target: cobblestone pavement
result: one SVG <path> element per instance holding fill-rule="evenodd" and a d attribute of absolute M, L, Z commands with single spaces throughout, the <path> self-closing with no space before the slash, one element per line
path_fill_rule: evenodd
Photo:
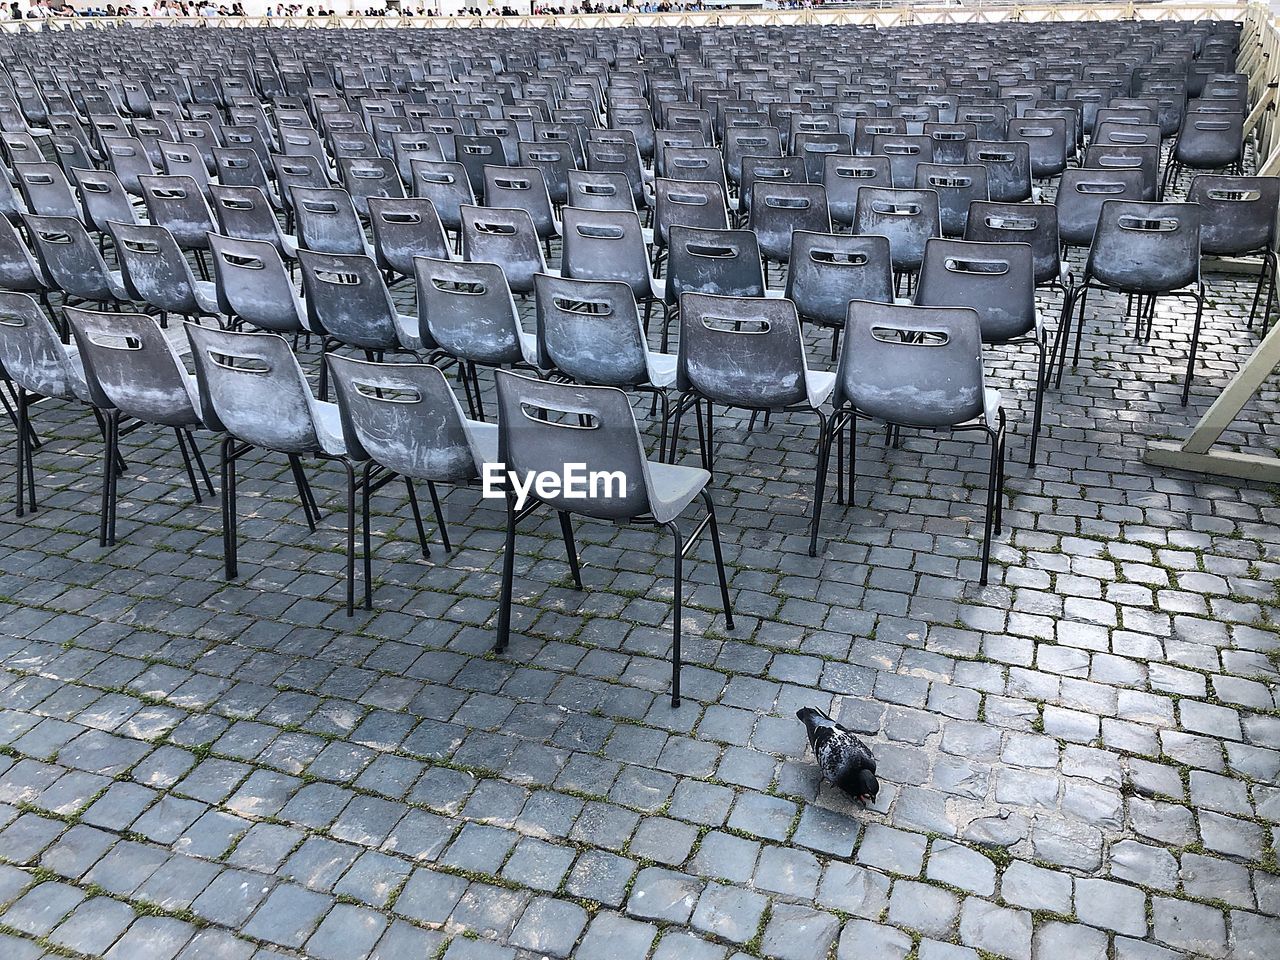
<path fill-rule="evenodd" d="M 1092 299 L 1082 365 L 1049 394 L 1040 466 L 1025 466 L 1032 355 L 994 351 L 990 361 L 1012 413 L 1006 516 L 988 588 L 976 585 L 984 449 L 910 432 L 896 450 L 863 430 L 855 505 L 827 507 L 820 557 L 806 556 L 816 428 L 798 416 L 749 433 L 742 418 L 719 417 L 716 488 L 738 625 L 726 633 L 707 551 L 690 571 L 683 706 L 669 704 L 670 558 L 652 530 L 580 524 L 586 592 L 573 591 L 553 518 L 520 537 L 513 645 L 492 656 L 503 513 L 471 490 L 449 492 L 445 505 L 455 550 L 419 560 L 406 503 L 389 493 L 376 501 L 376 610 L 348 620 L 342 608 L 342 474 L 330 465 L 313 468 L 324 525 L 308 533 L 283 460 L 260 457 L 242 483 L 241 579 L 223 582 L 217 503 L 192 505 L 174 444 L 149 428 L 127 437 L 118 547 L 96 546 L 99 445 L 89 416 L 54 404 L 38 412 L 40 512 L 19 521 L 12 513 L 12 432 L 3 438 L 5 513 L 0 519 L 0 957 L 85 956 L 124 960 L 580 957 L 584 960 L 895 958 L 1275 958 L 1280 950 L 1280 709 L 1280 491 L 1155 471 L 1139 459 L 1146 439 L 1185 433 L 1258 340 L 1245 326 L 1250 283 L 1216 274 L 1192 405 L 1177 406 L 1191 315 L 1162 306 L 1149 344 L 1127 337 L 1119 298 Z M 862 810 L 820 783 L 794 711 L 805 704 L 830 709 L 874 744 L 884 782 L 874 809 Z M 1239 449 L 1280 450 L 1280 384 L 1273 378 L 1227 439 Z"/>

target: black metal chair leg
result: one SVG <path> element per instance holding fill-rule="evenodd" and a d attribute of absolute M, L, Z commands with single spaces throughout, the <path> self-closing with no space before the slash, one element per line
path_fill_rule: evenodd
<path fill-rule="evenodd" d="M 428 481 L 428 489 L 441 538 L 444 550 L 449 553 L 452 549 L 447 526 L 439 496 L 434 482 Z"/>
<path fill-rule="evenodd" d="M 191 431 L 187 431 L 187 439 L 189 450 L 200 473 L 206 488 L 210 496 L 213 496 L 215 492 L 211 479 L 196 441 L 194 435 Z"/>
<path fill-rule="evenodd" d="M 502 581 L 499 604 L 498 622 L 494 648 L 496 652 L 502 652 L 507 648 L 509 641 L 513 588 L 517 514 L 512 496 L 507 495 L 507 523 L 503 559 Z"/>
<path fill-rule="evenodd" d="M 987 585 L 991 541 L 996 505 L 996 499 L 999 495 L 997 487 L 1000 443 L 997 431 L 990 429 L 988 436 L 990 447 L 990 460 L 986 506 L 984 521 L 984 531 L 982 549 L 982 563 L 980 585 Z"/>
<path fill-rule="evenodd" d="M 814 558 L 817 553 L 817 539 L 825 493 L 826 481 L 831 450 L 832 426 L 839 416 L 838 412 L 832 414 L 830 418 L 820 416 L 820 429 L 818 455 L 815 474 L 815 484 L 812 508 L 809 555 Z M 839 433 L 838 426 L 835 431 Z"/>
<path fill-rule="evenodd" d="M 108 546 L 109 520 L 111 510 L 112 480 L 114 472 L 113 412 L 108 412 L 104 425 L 103 436 L 102 484 L 100 510 L 99 539 L 99 547 Z"/>
<path fill-rule="evenodd" d="M 417 531 L 423 559 L 429 559 L 430 555 L 429 547 L 414 484 L 410 477 L 404 476 L 404 480 L 413 517 Z M 369 480 L 366 473 L 366 485 Z"/>
<path fill-rule="evenodd" d="M 355 549 L 356 478 L 353 465 L 347 460 L 342 461 L 346 473 L 347 485 L 347 529 L 346 552 L 346 610 L 348 618 L 354 615 Z"/>
<path fill-rule="evenodd" d="M 315 533 L 320 513 L 315 508 L 314 499 L 299 457 L 294 454 L 289 454 L 288 459 L 299 494 L 303 509 L 305 518 L 311 532 Z"/>
<path fill-rule="evenodd" d="M 1196 302 L 1196 311 L 1191 339 L 1188 362 L 1181 398 L 1181 406 L 1187 406 L 1191 385 L 1193 377 L 1198 347 L 1198 343 L 1203 312 L 1204 298 L 1204 293 L 1203 289 L 1194 295 Z"/>
<path fill-rule="evenodd" d="M 179 427 L 174 427 L 174 433 L 193 495 L 197 504 L 202 502 L 201 496 L 191 457 L 187 448 L 185 431 Z"/>
<path fill-rule="evenodd" d="M 674 544 L 673 599 L 672 617 L 673 621 L 672 676 L 671 700 L 673 709 L 680 707 L 680 682 L 682 659 L 682 600 L 683 578 L 683 538 L 675 521 L 665 524 L 672 533 Z"/>
<path fill-rule="evenodd" d="M 233 579 L 237 573 L 236 494 L 236 454 L 234 448 L 235 441 L 228 437 L 223 439 L 220 445 L 221 455 L 221 478 L 224 544 L 224 573 L 227 580 Z"/>
<path fill-rule="evenodd" d="M 557 511 L 562 534 L 566 550 L 568 561 L 576 589 L 583 590 L 583 585 L 580 570 L 580 565 L 576 547 L 576 543 L 569 514 L 564 511 Z"/>
<path fill-rule="evenodd" d="M 1047 353 L 1048 345 L 1046 339 L 1042 336 L 1037 338 L 1036 345 L 1038 352 L 1038 373 L 1035 389 L 1035 402 L 1032 429 L 1030 443 L 1029 466 L 1035 467 L 1038 442 L 1041 428 L 1045 385 Z"/>
<path fill-rule="evenodd" d="M 709 525 L 726 622 L 726 630 L 734 630 L 734 623 L 728 589 L 726 572 L 714 503 L 709 490 L 704 487 L 701 494 L 708 511 Z"/>

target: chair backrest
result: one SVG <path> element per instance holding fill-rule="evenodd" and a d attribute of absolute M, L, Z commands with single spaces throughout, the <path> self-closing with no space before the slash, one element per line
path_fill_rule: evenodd
<path fill-rule="evenodd" d="M 340 180 L 348 192 L 356 212 L 362 216 L 368 216 L 368 200 L 372 197 L 401 197 L 405 196 L 404 187 L 393 161 L 382 157 L 345 157 L 337 160 Z"/>
<path fill-rule="evenodd" d="M 988 199 L 988 169 L 982 165 L 923 163 L 917 166 L 915 188 L 933 190 L 938 194 L 941 228 L 944 237 L 963 237 L 969 215 L 970 203 Z"/>
<path fill-rule="evenodd" d="M 893 185 L 899 189 L 911 189 L 915 183 L 915 174 L 917 166 L 921 163 L 932 162 L 935 142 L 932 136 L 923 134 L 913 136 L 905 133 L 894 133 L 890 134 L 875 134 L 872 139 L 872 155 L 889 157 Z"/>
<path fill-rule="evenodd" d="M 126 222 L 111 222 L 109 228 L 115 244 L 117 257 L 126 287 L 130 292 L 160 310 L 193 315 L 200 311 L 193 292 L 194 280 L 185 256 L 168 230 L 164 226 Z"/>
<path fill-rule="evenodd" d="M 117 409 L 126 416 L 150 423 L 176 427 L 191 427 L 201 424 L 187 385 L 186 374 L 167 337 L 154 318 L 132 313 L 109 313 L 66 307 L 65 314 L 83 364 L 88 391 L 95 406 Z"/>
<path fill-rule="evenodd" d="M 539 239 L 549 239 L 556 234 L 557 226 L 549 191 L 541 170 L 534 167 L 522 167 L 486 165 L 483 169 L 485 204 L 490 207 L 522 209 L 528 213 Z"/>
<path fill-rule="evenodd" d="M 982 164 L 988 171 L 988 188 L 990 199 L 1002 202 L 1016 202 L 1028 199 L 1032 196 L 1032 177 L 1029 144 L 1025 141 L 996 141 L 975 140 L 966 143 L 966 164 Z"/>
<path fill-rule="evenodd" d="M 462 163 L 413 159 L 410 164 L 412 171 L 413 196 L 431 200 L 442 223 L 446 228 L 456 231 L 461 229 L 460 207 L 473 204 L 477 201 L 466 170 Z"/>
<path fill-rule="evenodd" d="M 1100 121 L 1096 123 L 1092 143 L 1100 145 L 1139 146 L 1159 146 L 1161 142 L 1161 133 L 1159 125 L 1154 123 L 1138 123 L 1110 120 Z"/>
<path fill-rule="evenodd" d="M 211 205 L 221 234 L 232 237 L 265 241 L 274 244 L 283 257 L 287 253 L 274 208 L 261 188 L 254 186 L 238 186 L 210 184 Z"/>
<path fill-rule="evenodd" d="M 31 393 L 50 398 L 75 399 L 83 388 L 82 382 L 48 317 L 37 302 L 29 294 L 0 289 L 0 368 L 15 382 Z"/>
<path fill-rule="evenodd" d="M 637 206 L 643 206 L 645 202 L 643 167 L 638 149 L 634 141 L 620 140 L 602 140 L 590 139 L 585 145 L 585 154 L 586 166 L 589 171 L 619 173 L 625 176 L 633 199 Z"/>
<path fill-rule="evenodd" d="M 667 246 L 669 229 L 676 224 L 707 229 L 727 229 L 729 224 L 726 196 L 722 184 L 706 181 L 684 181 L 658 178 L 654 184 L 655 201 L 653 224 L 653 243 L 658 248 Z"/>
<path fill-rule="evenodd" d="M 57 217 L 80 217 L 82 213 L 75 199 L 70 186 L 60 166 L 53 162 L 18 162 L 13 164 L 12 171 L 17 178 L 19 190 L 28 210 L 35 215 Z"/>
<path fill-rule="evenodd" d="M 863 186 L 893 187 L 889 159 L 885 157 L 836 155 L 824 157 L 824 171 L 822 179 L 832 220 L 846 226 L 851 225 L 854 220 L 858 193 Z"/>
<path fill-rule="evenodd" d="M 89 301 L 103 303 L 117 300 L 105 262 L 80 220 L 72 217 L 41 217 L 27 214 L 23 218 L 37 258 L 45 273 L 59 289 L 72 296 Z"/>
<path fill-rule="evenodd" d="M 782 157 L 780 132 L 774 127 L 739 127 L 726 129 L 723 143 L 726 173 L 731 183 L 738 184 L 742 183 L 742 159 L 747 156 L 764 157 Z"/>
<path fill-rule="evenodd" d="M 786 297 L 794 302 L 801 319 L 835 327 L 843 326 L 848 302 L 857 299 L 892 301 L 894 296 L 893 272 L 889 240 L 882 236 L 864 236 L 798 231 L 793 232 L 790 266 L 787 276 Z"/>
<path fill-rule="evenodd" d="M 48 287 L 48 282 L 40 266 L 22 240 L 16 229 L 7 218 L 0 217 L 0 290 L 42 292 Z"/>
<path fill-rule="evenodd" d="M 677 385 L 681 391 L 692 390 L 714 401 L 749 409 L 777 409 L 807 402 L 807 365 L 796 306 L 787 299 L 752 297 L 726 297 L 687 292 L 680 297 L 680 333 Z"/>
<path fill-rule="evenodd" d="M 412 275 L 414 258 L 418 255 L 447 260 L 450 255 L 450 248 L 440 219 L 431 200 L 417 197 L 403 198 L 378 198 L 370 197 L 368 203 L 375 259 L 382 270 L 406 276 Z"/>
<path fill-rule="evenodd" d="M 523 209 L 465 206 L 461 208 L 462 226 L 462 250 L 464 259 L 502 264 L 511 291 L 519 293 L 531 293 L 533 289 L 533 276 L 546 270 L 541 244 L 529 213 Z"/>
<path fill-rule="evenodd" d="M 329 335 L 345 345 L 368 350 L 384 350 L 398 346 L 395 306 L 374 261 L 363 255 L 321 253 L 299 249 L 298 260 L 311 330 Z"/>
<path fill-rule="evenodd" d="M 1194 169 L 1224 169 L 1242 160 L 1244 147 L 1243 114 L 1220 114 L 1189 110 L 1185 115 L 1175 147 L 1175 157 L 1178 162 Z"/>
<path fill-rule="evenodd" d="M 395 162 L 398 173 L 404 182 L 411 185 L 413 181 L 412 168 L 412 161 L 416 159 L 443 162 L 447 160 L 437 135 L 427 131 L 401 131 L 391 135 L 391 157 Z"/>
<path fill-rule="evenodd" d="M 645 336 L 632 291 L 625 283 L 609 280 L 585 280 L 541 274 L 536 279 L 536 326 L 539 368 L 556 370 L 581 383 L 626 387 L 644 383 L 648 378 Z"/>
<path fill-rule="evenodd" d="M 929 238 L 941 236 L 940 207 L 937 192 L 930 190 L 899 190 L 876 187 L 863 187 L 858 194 L 853 225 L 853 233 L 885 236 L 889 238 L 895 271 L 914 272 L 923 260 L 925 244 Z"/>
<path fill-rule="evenodd" d="M 111 221 L 135 222 L 137 218 L 129 197 L 117 176 L 108 170 L 74 168 L 71 172 L 83 204 L 85 223 L 100 233 L 106 231 L 106 224 Z"/>
<path fill-rule="evenodd" d="M 270 242 L 233 238 L 212 234 L 209 240 L 219 305 L 222 313 L 239 317 L 263 329 L 281 332 L 300 332 L 306 330 L 305 309 L 289 277 L 276 246 Z"/>
<path fill-rule="evenodd" d="M 182 175 L 144 176 L 139 178 L 149 218 L 152 223 L 166 227 L 182 249 L 208 249 L 207 235 L 215 230 L 213 216 L 198 183 L 193 177 Z"/>
<path fill-rule="evenodd" d="M 1030 168 L 1032 177 L 1038 179 L 1044 179 L 1056 176 L 1066 167 L 1068 150 L 1066 121 L 1061 117 L 1024 117 L 1011 120 L 1009 124 L 1010 138 L 1026 142 L 1028 146 Z"/>
<path fill-rule="evenodd" d="M 378 363 L 344 357 L 331 352 L 326 358 L 332 375 L 347 449 L 354 460 L 371 460 L 406 477 L 434 482 L 463 483 L 478 477 L 483 466 L 476 461 L 465 418 L 456 397 L 438 366 L 402 363 Z"/>
<path fill-rule="evenodd" d="M 679 226 L 672 226 L 669 235 L 669 258 L 666 271 L 665 299 L 668 304 L 676 304 L 686 291 L 736 297 L 763 297 L 765 292 L 764 274 L 758 241 L 755 233 L 749 230 L 713 230 Z"/>
<path fill-rule="evenodd" d="M 569 207 L 564 210 L 562 272 L 567 277 L 584 280 L 616 280 L 627 284 L 636 298 L 649 298 L 653 296 L 648 253 L 638 215 L 632 212 L 589 210 Z"/>
<path fill-rule="evenodd" d="M 1198 281 L 1200 274 L 1200 243 L 1201 207 L 1195 203 L 1158 203 L 1118 200 L 1103 202 L 1089 255 L 1087 271 L 1102 283 L 1127 292 L 1156 293 L 1180 289 Z"/>
<path fill-rule="evenodd" d="M 831 231 L 831 223 L 824 186 L 818 184 L 757 181 L 751 187 L 750 215 L 749 224 L 756 234 L 762 255 L 769 260 L 786 262 L 790 255 L 792 234 L 796 229 L 825 234 Z"/>
<path fill-rule="evenodd" d="M 545 474 L 564 475 L 568 463 L 581 464 L 586 477 L 596 477 L 600 482 L 585 485 L 584 497 L 570 496 L 565 493 L 538 498 L 554 509 L 605 520 L 623 520 L 650 514 L 648 463 L 627 394 L 615 387 L 554 383 L 499 369 L 495 374 L 497 382 L 499 461 L 520 478 Z"/>
<path fill-rule="evenodd" d="M 163 173 L 167 176 L 184 176 L 192 179 L 201 192 L 205 191 L 209 183 L 209 172 L 204 158 L 197 147 L 191 143 L 162 141 L 155 144 L 161 155 Z"/>
<path fill-rule="evenodd" d="M 1091 144 L 1085 150 L 1083 167 L 1112 171 L 1135 170 L 1141 172 L 1143 187 L 1142 199 L 1152 200 L 1156 198 L 1159 182 L 1159 147 L 1154 145 L 1131 146 L 1116 144 Z"/>
<path fill-rule="evenodd" d="M 1108 200 L 1142 200 L 1147 179 L 1141 169 L 1108 169 L 1068 168 L 1062 173 L 1056 202 L 1061 243 L 1068 246 L 1087 247 L 1092 242 L 1102 203 Z"/>
<path fill-rule="evenodd" d="M 1192 180 L 1186 199 L 1201 205 L 1201 249 L 1203 254 L 1211 256 L 1234 256 L 1275 249 L 1277 216 L 1280 211 L 1280 177 L 1263 177 L 1197 175 Z"/>
<path fill-rule="evenodd" d="M 524 359 L 519 335 L 521 330 L 514 300 L 502 267 L 495 263 L 458 261 L 417 257 L 414 262 L 419 323 L 423 342 L 436 345 L 452 356 L 491 365 L 518 363 Z"/>
<path fill-rule="evenodd" d="M 620 172 L 571 170 L 568 177 L 568 206 L 588 209 L 637 211 L 637 206 L 630 182 L 626 175 Z"/>
<path fill-rule="evenodd" d="M 301 369 L 285 338 L 273 333 L 232 332 L 187 322 L 184 326 L 192 348 L 191 354 L 201 400 L 201 419 L 211 429 L 223 431 L 254 446 L 286 453 L 311 454 L 321 449 L 313 418 L 314 398 Z"/>
<path fill-rule="evenodd" d="M 1061 247 L 1058 225 L 1058 209 L 1056 204 L 1004 203 L 978 200 L 970 206 L 964 240 L 980 242 L 1026 243 L 1032 246 L 1036 286 L 1061 280 Z"/>
<path fill-rule="evenodd" d="M 471 186 L 476 192 L 478 200 L 484 201 L 484 166 L 489 165 L 504 165 L 506 161 L 506 154 L 501 140 L 495 136 L 468 135 L 456 134 L 454 138 L 457 160 L 466 169 Z"/>
<path fill-rule="evenodd" d="M 1035 328 L 1036 318 L 1033 253 L 1030 245 L 1021 243 L 987 243 L 955 240 L 933 239 L 927 245 L 915 297 L 916 304 L 923 306 L 964 306 L 978 310 L 984 343 L 999 343 L 1028 334 Z"/>
<path fill-rule="evenodd" d="M 311 156 L 292 156 L 272 154 L 272 164 L 276 177 L 280 198 L 286 210 L 292 209 L 293 203 L 292 195 L 294 190 L 300 188 L 325 188 L 332 185 L 325 162 Z"/>
<path fill-rule="evenodd" d="M 350 196 L 345 189 L 337 187 L 316 188 L 294 187 L 292 193 L 299 246 L 318 252 L 345 254 L 365 254 L 368 248 L 364 232 Z"/>
<path fill-rule="evenodd" d="M 848 404 L 867 416 L 899 424 L 927 427 L 941 427 L 965 424 L 982 415 L 985 401 L 980 319 L 976 310 L 963 307 L 928 307 L 855 301 L 849 303 L 833 401 L 837 408 Z"/>

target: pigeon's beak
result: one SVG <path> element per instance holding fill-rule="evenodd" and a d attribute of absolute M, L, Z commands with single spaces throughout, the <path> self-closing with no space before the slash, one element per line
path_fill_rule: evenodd
<path fill-rule="evenodd" d="M 864 805 L 868 806 L 875 802 L 875 796 L 870 794 L 863 794 L 859 798 Z"/>

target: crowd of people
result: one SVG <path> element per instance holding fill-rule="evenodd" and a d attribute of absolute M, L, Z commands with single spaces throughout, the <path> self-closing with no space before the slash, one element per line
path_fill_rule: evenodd
<path fill-rule="evenodd" d="M 242 17 L 247 15 L 242 3 L 215 3 L 210 0 L 156 0 L 139 4 L 108 4 L 79 9 L 59 0 L 28 0 L 25 9 L 22 0 L 11 0 L 8 7 L 11 20 L 41 20 L 53 17 L 111 17 L 201 18 Z M 536 15 L 553 16 L 588 14 L 651 13 L 697 11 L 709 8 L 702 0 L 687 2 L 679 0 L 646 0 L 621 4 L 587 1 L 570 5 L 534 2 L 531 12 Z M 324 17 L 353 15 L 370 17 L 397 16 L 436 17 L 442 14 L 440 10 L 422 4 L 401 6 L 398 10 L 379 7 L 339 10 L 322 6 L 280 3 L 266 9 L 265 16 L 277 18 Z M 468 7 L 458 12 L 465 16 L 523 16 L 526 11 L 507 4 L 502 6 Z M 813 6 L 822 0 L 767 0 L 763 5 L 775 8 L 800 8 Z"/>

